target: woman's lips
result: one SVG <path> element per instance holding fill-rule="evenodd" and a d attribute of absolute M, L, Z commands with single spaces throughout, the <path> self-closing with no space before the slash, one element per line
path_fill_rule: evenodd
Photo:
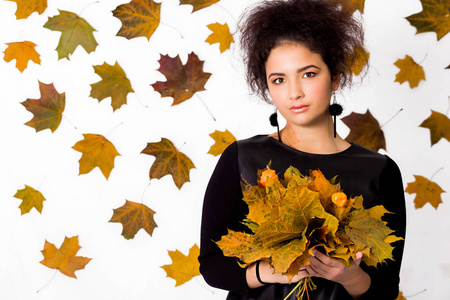
<path fill-rule="evenodd" d="M 309 107 L 309 105 L 300 105 L 298 106 L 294 106 L 290 107 L 290 111 L 294 113 L 300 113 L 306 111 Z"/>

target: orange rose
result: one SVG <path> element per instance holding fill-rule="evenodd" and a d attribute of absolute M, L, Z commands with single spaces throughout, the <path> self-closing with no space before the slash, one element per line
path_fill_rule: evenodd
<path fill-rule="evenodd" d="M 346 205 L 347 203 L 347 197 L 345 193 L 341 192 L 335 192 L 337 193 L 333 193 L 331 197 L 332 202 L 336 204 L 338 206 L 342 207 Z"/>
<path fill-rule="evenodd" d="M 261 175 L 259 183 L 263 186 L 265 187 L 266 185 L 267 180 L 270 178 L 275 179 L 273 180 L 278 179 L 278 177 L 275 171 L 276 170 L 269 169 L 264 171 L 263 171 Z"/>

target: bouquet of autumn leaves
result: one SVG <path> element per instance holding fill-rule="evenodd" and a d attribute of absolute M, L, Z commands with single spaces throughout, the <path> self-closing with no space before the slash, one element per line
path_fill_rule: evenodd
<path fill-rule="evenodd" d="M 290 282 L 302 266 L 309 264 L 308 254 L 312 254 L 312 250 L 318 247 L 329 256 L 351 267 L 358 251 L 363 253 L 363 261 L 370 266 L 376 266 L 387 259 L 392 259 L 392 243 L 403 238 L 392 235 L 393 232 L 381 218 L 388 211 L 381 205 L 367 209 L 363 208 L 363 196 L 358 196 L 348 199 L 341 189 L 335 178 L 327 180 L 320 170 L 312 170 L 308 176 L 302 175 L 297 168 L 291 167 L 285 171 L 283 180 L 279 179 L 275 171 L 269 168 L 258 171 L 258 185 L 254 186 L 247 183 L 242 184 L 243 200 L 248 204 L 249 212 L 243 222 L 251 231 L 251 234 L 231 230 L 216 243 L 226 256 L 239 258 L 241 267 L 245 267 L 259 260 L 265 260 L 271 264 L 275 272 L 280 272 L 288 276 Z M 304 278 L 298 284 L 297 298 L 302 299 L 304 292 L 316 288 L 310 278 Z"/>

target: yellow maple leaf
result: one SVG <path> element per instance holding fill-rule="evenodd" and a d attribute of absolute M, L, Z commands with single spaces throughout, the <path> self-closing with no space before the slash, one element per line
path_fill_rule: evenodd
<path fill-rule="evenodd" d="M 351 69 L 353 74 L 355 75 L 359 75 L 367 64 L 369 60 L 370 54 L 364 48 L 360 47 L 354 49 L 354 51 L 349 59 L 352 63 L 352 65 Z"/>
<path fill-rule="evenodd" d="M 155 178 L 159 179 L 166 175 L 171 174 L 176 185 L 180 190 L 184 183 L 189 181 L 189 170 L 195 167 L 191 160 L 184 154 L 177 149 L 169 139 L 162 138 L 160 142 L 154 143 L 148 143 L 146 147 L 141 153 L 157 157 L 150 169 L 149 175 L 150 179 Z"/>
<path fill-rule="evenodd" d="M 180 5 L 189 4 L 193 6 L 193 12 L 210 6 L 220 1 L 221 0 L 180 0 Z"/>
<path fill-rule="evenodd" d="M 215 143 L 215 144 L 211 146 L 209 152 L 208 150 L 208 154 L 213 154 L 211 155 L 217 156 L 223 153 L 223 152 L 229 145 L 235 141 L 236 141 L 236 139 L 227 129 L 223 132 L 217 131 L 216 129 L 216 131 L 210 134 L 210 137 L 214 139 Z"/>
<path fill-rule="evenodd" d="M 63 274 L 70 277 L 76 278 L 75 271 L 82 269 L 84 269 L 85 265 L 92 259 L 90 258 L 78 256 L 75 256 L 79 249 L 81 248 L 78 243 L 78 235 L 70 238 L 66 237 L 59 250 L 54 244 L 45 241 L 44 249 L 41 251 L 44 257 L 44 258 L 40 263 L 50 268 L 59 270 Z"/>
<path fill-rule="evenodd" d="M 90 97 L 96 98 L 100 101 L 108 97 L 111 97 L 111 106 L 113 107 L 113 111 L 120 108 L 124 104 L 126 104 L 127 100 L 127 94 L 134 91 L 131 86 L 131 84 L 125 73 L 118 63 L 116 62 L 114 66 L 112 66 L 106 63 L 100 66 L 94 66 L 95 73 L 96 73 L 103 79 L 99 82 L 95 83 L 91 85 L 92 89 L 90 95 Z"/>
<path fill-rule="evenodd" d="M 446 0 L 420 0 L 422 5 L 422 11 L 407 17 L 406 18 L 412 26 L 416 27 L 417 33 L 430 32 L 434 31 L 437 35 L 437 39 L 439 40 L 447 34 L 450 30 L 450 17 L 449 13 L 450 9 L 450 1 Z"/>
<path fill-rule="evenodd" d="M 404 192 L 411 194 L 415 193 L 416 195 L 414 199 L 415 207 L 416 209 L 421 208 L 427 203 L 430 203 L 436 210 L 441 202 L 442 203 L 440 194 L 445 192 L 439 185 L 433 182 L 422 176 L 414 175 L 415 179 L 415 182 L 409 182 Z"/>
<path fill-rule="evenodd" d="M 48 20 L 44 25 L 44 27 L 53 31 L 61 31 L 61 36 L 56 50 L 58 53 L 58 59 L 69 58 L 69 55 L 73 53 L 77 47 L 81 45 L 86 51 L 88 53 L 95 51 L 98 44 L 95 39 L 93 33 L 95 30 L 86 20 L 71 12 L 61 10 L 59 15 L 53 17 L 49 17 Z"/>
<path fill-rule="evenodd" d="M 219 43 L 219 48 L 221 53 L 230 48 L 231 44 L 234 43 L 234 39 L 232 33 L 231 35 L 229 27 L 227 23 L 222 24 L 218 23 L 208 24 L 207 26 L 213 33 L 209 35 L 205 41 L 206 42 L 210 44 Z"/>
<path fill-rule="evenodd" d="M 396 299 L 394 300 L 407 300 L 403 295 L 403 294 L 400 290 L 399 293 Z"/>
<path fill-rule="evenodd" d="M 411 89 L 418 86 L 420 81 L 425 79 L 425 74 L 423 68 L 418 64 L 407 54 L 404 59 L 399 59 L 393 64 L 401 70 L 396 74 L 395 81 L 401 84 L 408 80 Z"/>
<path fill-rule="evenodd" d="M 195 244 L 190 248 L 188 256 L 186 256 L 178 250 L 174 251 L 167 251 L 172 260 L 172 264 L 163 266 L 160 268 L 164 269 L 167 274 L 167 277 L 170 277 L 176 280 L 176 286 L 182 285 L 196 276 L 200 275 L 198 257 L 200 253 L 199 247 Z"/>
<path fill-rule="evenodd" d="M 6 0 L 9 1 L 16 2 L 17 6 L 17 10 L 15 14 L 18 20 L 19 19 L 25 19 L 29 17 L 33 12 L 37 12 L 38 14 L 42 14 L 45 10 L 47 7 L 47 0 Z"/>
<path fill-rule="evenodd" d="M 450 119 L 445 115 L 441 113 L 431 110 L 431 115 L 418 126 L 429 129 L 430 133 L 431 145 L 433 145 L 439 142 L 442 137 L 450 141 Z"/>
<path fill-rule="evenodd" d="M 36 190 L 33 188 L 25 184 L 25 188 L 17 191 L 14 197 L 18 198 L 23 200 L 19 207 L 21 211 L 21 215 L 26 214 L 24 213 L 29 213 L 33 207 L 40 213 L 42 213 L 43 205 L 43 201 L 45 201 L 46 200 L 40 191 Z"/>
<path fill-rule="evenodd" d="M 99 168 L 107 180 L 111 172 L 114 167 L 114 161 L 115 157 L 120 155 L 117 151 L 113 144 L 103 136 L 98 134 L 83 134 L 84 139 L 76 143 L 72 148 L 77 151 L 82 152 L 82 156 L 79 161 L 80 166 L 79 169 L 79 174 L 86 174 L 93 170 L 96 167 L 100 167 Z"/>
<path fill-rule="evenodd" d="M 149 40 L 159 25 L 160 21 L 160 15 L 161 3 L 157 3 L 151 0 L 132 0 L 131 2 L 118 6 L 113 12 L 113 16 L 118 18 L 122 22 L 122 26 L 117 34 L 118 36 L 122 36 L 128 39 L 144 36 Z"/>
<path fill-rule="evenodd" d="M 118 208 L 113 210 L 115 212 L 109 222 L 117 222 L 122 223 L 123 227 L 122 235 L 127 239 L 133 239 L 137 233 L 140 229 L 144 229 L 151 237 L 153 231 L 157 226 L 157 225 L 153 218 L 155 212 L 144 204 L 137 203 L 126 200 L 126 203 L 122 206 Z"/>
<path fill-rule="evenodd" d="M 35 51 L 36 44 L 28 41 L 20 42 L 7 43 L 8 47 L 4 52 L 5 54 L 4 61 L 9 62 L 14 59 L 16 59 L 16 68 L 22 73 L 27 67 L 29 60 L 30 60 L 37 64 L 41 64 L 40 55 Z"/>

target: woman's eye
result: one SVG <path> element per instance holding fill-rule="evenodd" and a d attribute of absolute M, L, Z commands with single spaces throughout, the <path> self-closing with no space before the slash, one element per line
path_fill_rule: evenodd
<path fill-rule="evenodd" d="M 308 72 L 304 74 L 303 77 L 307 78 L 312 77 L 313 77 L 317 74 L 313 72 Z"/>
<path fill-rule="evenodd" d="M 273 83 L 278 84 L 285 82 L 284 81 L 284 79 L 282 78 L 275 78 L 277 79 L 273 80 Z"/>

